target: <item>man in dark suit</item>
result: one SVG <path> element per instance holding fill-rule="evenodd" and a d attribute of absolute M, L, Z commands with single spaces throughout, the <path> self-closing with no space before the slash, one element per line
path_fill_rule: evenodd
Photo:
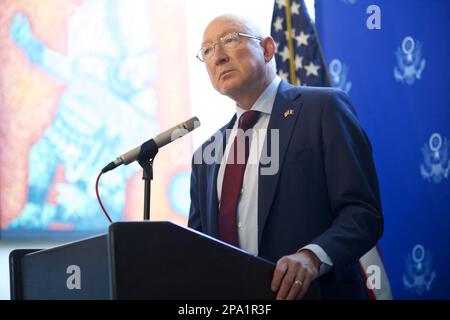
<path fill-rule="evenodd" d="M 273 60 L 276 47 L 272 37 L 262 37 L 257 28 L 243 18 L 231 15 L 216 17 L 206 28 L 198 58 L 204 62 L 214 89 L 236 101 L 236 115 L 194 154 L 191 179 L 191 205 L 188 226 L 239 247 L 251 253 L 275 262 L 276 266 L 271 285 L 278 299 L 303 298 L 313 280 L 317 281 L 322 299 L 368 299 L 367 291 L 359 270 L 358 259 L 375 245 L 383 233 L 383 221 L 377 179 L 370 142 L 359 124 L 349 99 L 342 91 L 329 88 L 311 88 L 291 86 L 277 77 Z M 238 143 L 240 137 L 244 137 L 244 143 Z"/>

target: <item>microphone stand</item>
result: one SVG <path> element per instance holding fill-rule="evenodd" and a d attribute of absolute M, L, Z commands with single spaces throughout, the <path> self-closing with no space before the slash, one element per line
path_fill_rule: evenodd
<path fill-rule="evenodd" d="M 143 170 L 142 180 L 144 180 L 144 211 L 143 220 L 150 220 L 150 210 L 151 188 L 151 181 L 153 178 L 153 159 L 151 159 L 147 161 L 138 161 L 140 166 L 144 169 Z"/>
<path fill-rule="evenodd" d="M 153 180 L 153 162 L 155 157 L 159 150 L 153 138 L 142 145 L 138 158 L 138 163 L 143 169 L 143 173 L 142 178 L 144 181 L 144 220 L 150 220 L 150 210 L 151 188 L 151 180 Z"/>

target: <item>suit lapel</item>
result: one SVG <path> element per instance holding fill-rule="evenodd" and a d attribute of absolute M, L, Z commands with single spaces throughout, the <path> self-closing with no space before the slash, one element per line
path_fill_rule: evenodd
<path fill-rule="evenodd" d="M 299 92 L 298 87 L 294 87 L 283 81 L 280 84 L 274 104 L 269 122 L 266 137 L 266 142 L 262 151 L 264 155 L 276 158 L 276 155 L 271 155 L 266 151 L 271 149 L 272 143 L 279 143 L 279 157 L 278 161 L 279 165 L 277 172 L 272 175 L 263 175 L 261 169 L 270 166 L 270 163 L 266 166 L 260 164 L 259 169 L 258 194 L 258 246 L 259 246 L 264 229 L 272 204 L 276 191 L 281 169 L 287 148 L 289 144 L 292 132 L 300 112 L 301 106 L 301 95 Z M 272 129 L 279 129 L 279 141 L 272 141 L 270 133 Z"/>
<path fill-rule="evenodd" d="M 236 115 L 234 115 L 230 122 L 225 126 L 219 130 L 221 137 L 217 141 L 211 142 L 215 144 L 214 150 L 220 150 L 223 152 L 217 152 L 214 156 L 214 161 L 212 165 L 207 167 L 208 172 L 207 173 L 207 198 L 212 200 L 208 203 L 209 209 L 208 207 L 209 216 L 207 220 L 208 222 L 208 231 L 207 233 L 213 237 L 218 238 L 219 234 L 218 226 L 219 224 L 218 218 L 219 212 L 219 204 L 217 190 L 217 179 L 218 173 L 220 166 L 225 150 L 227 140 L 226 131 L 232 128 L 236 119 Z"/>

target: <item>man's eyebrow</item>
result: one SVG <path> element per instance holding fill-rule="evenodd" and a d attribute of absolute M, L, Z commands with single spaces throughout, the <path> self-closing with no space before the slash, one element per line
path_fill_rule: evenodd
<path fill-rule="evenodd" d="M 202 42 L 201 47 L 206 47 L 204 46 L 209 45 L 213 43 L 213 42 L 209 40 L 207 41 Z"/>
<path fill-rule="evenodd" d="M 231 31 L 225 31 L 218 35 L 217 40 L 226 35 L 230 33 L 239 32 L 241 31 L 229 30 Z M 203 42 L 202 42 L 201 46 L 204 47 L 208 44 L 212 44 L 213 42 L 214 41 L 208 40 Z"/>

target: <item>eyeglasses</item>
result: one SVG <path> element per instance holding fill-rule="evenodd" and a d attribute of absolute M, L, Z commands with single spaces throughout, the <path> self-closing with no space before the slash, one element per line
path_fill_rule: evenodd
<path fill-rule="evenodd" d="M 243 33 L 238 32 L 234 32 L 225 35 L 219 39 L 216 43 L 211 44 L 211 45 L 206 47 L 202 47 L 198 52 L 196 56 L 201 62 L 204 62 L 212 57 L 214 53 L 216 45 L 220 45 L 223 49 L 227 50 L 231 50 L 237 47 L 241 40 L 241 37 L 245 37 L 261 41 L 264 38 Z"/>

